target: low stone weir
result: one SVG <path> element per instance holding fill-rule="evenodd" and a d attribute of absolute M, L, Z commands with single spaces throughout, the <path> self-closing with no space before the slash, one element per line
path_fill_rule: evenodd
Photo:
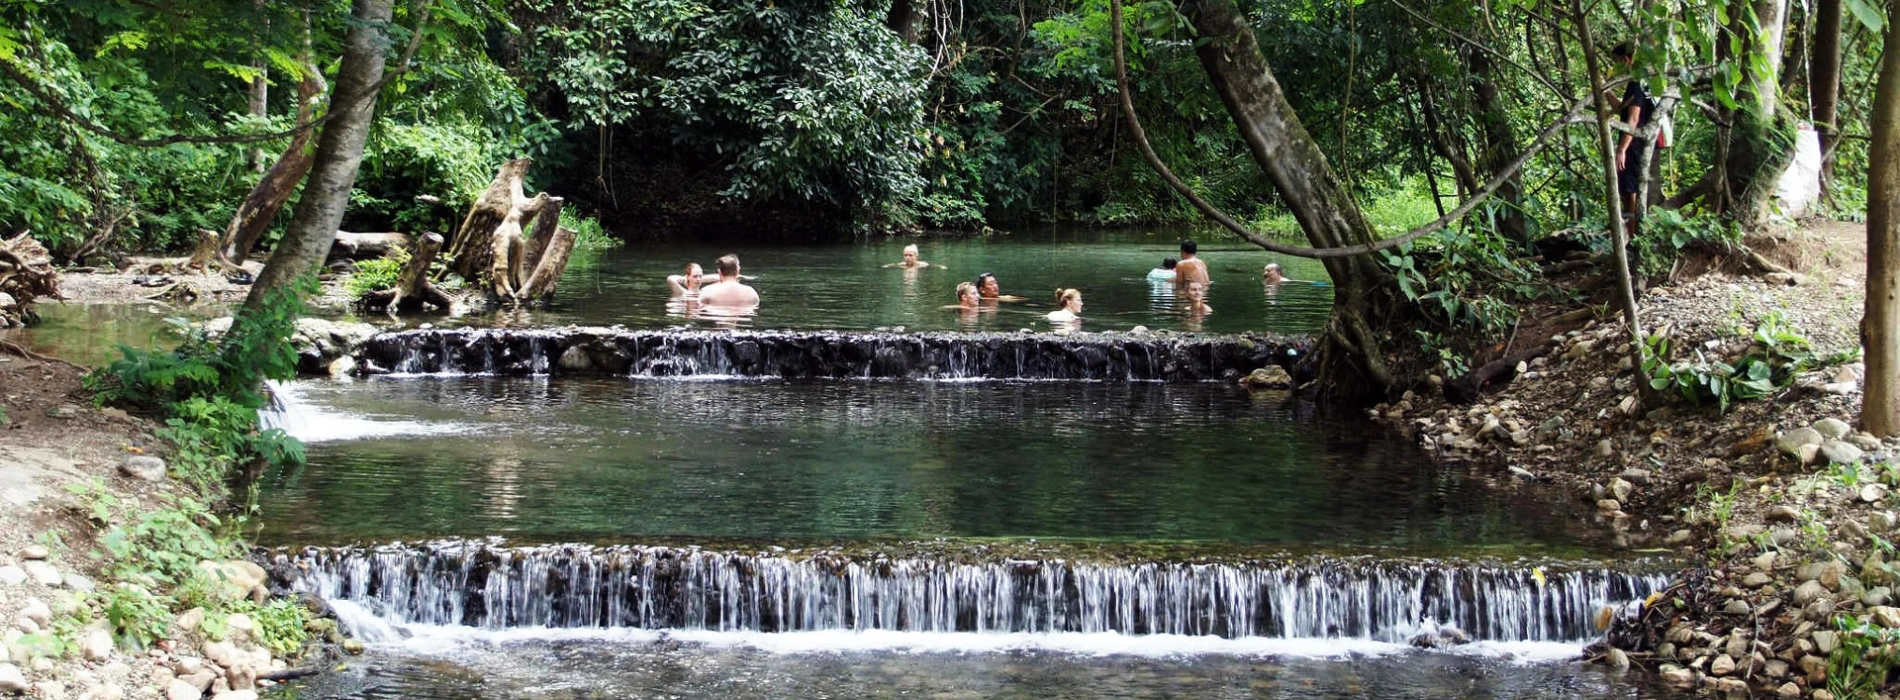
<path fill-rule="evenodd" d="M 422 374 L 570 375 L 662 377 L 711 376 L 802 378 L 1186 381 L 1233 379 L 1270 364 L 1293 368 L 1306 357 L 1310 339 L 1093 334 L 1062 336 L 1050 334 L 632 330 L 597 328 L 425 330 L 381 333 L 367 340 L 354 353 L 364 371 Z"/>
<path fill-rule="evenodd" d="M 1587 565 L 1570 568 L 1374 559 L 1313 557 L 1269 562 L 1087 563 L 1062 560 L 1005 559 L 988 563 L 846 554 L 831 549 L 812 554 L 719 552 L 695 548 L 573 545 L 506 547 L 467 541 L 277 552 L 274 570 L 300 572 L 292 587 L 323 597 L 352 601 L 396 622 L 483 627 L 611 627 L 776 632 L 846 629 L 928 632 L 1095 632 L 1297 638 L 1340 637 L 1402 642 L 1449 624 L 1475 639 L 1503 641 L 1578 641 L 1595 635 L 1592 617 L 1601 607 L 1644 597 L 1668 583 L 1661 574 L 1628 573 Z"/>

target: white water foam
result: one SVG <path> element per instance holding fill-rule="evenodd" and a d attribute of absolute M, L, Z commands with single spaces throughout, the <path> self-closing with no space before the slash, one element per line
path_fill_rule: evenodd
<path fill-rule="evenodd" d="M 396 627 L 361 605 L 352 601 L 339 599 L 328 601 L 342 631 L 351 637 L 367 644 L 376 644 L 400 641 L 403 635 Z"/>
<path fill-rule="evenodd" d="M 454 422 L 425 422 L 412 420 L 367 418 L 327 409 L 305 401 L 305 382 L 270 382 L 270 389 L 276 400 L 276 408 L 260 410 L 259 417 L 263 428 L 277 428 L 304 443 L 312 443 L 396 436 L 418 436 L 455 434 L 473 432 L 476 426 Z"/>
<path fill-rule="evenodd" d="M 876 652 L 906 654 L 998 654 L 1033 651 L 1102 657 L 1178 658 L 1207 656 L 1336 659 L 1372 658 L 1405 653 L 1444 653 L 1505 660 L 1520 664 L 1554 663 L 1578 658 L 1583 642 L 1478 642 L 1446 650 L 1424 651 L 1405 645 L 1358 638 L 1278 638 L 1256 637 L 1229 639 L 1212 636 L 1166 635 L 1125 635 L 1114 633 L 934 633 L 834 630 L 780 633 L 612 628 L 518 628 L 495 630 L 456 626 L 416 625 L 405 628 L 414 635 L 404 640 L 387 642 L 378 645 L 398 652 L 445 655 L 471 648 L 552 642 L 587 642 L 610 645 L 643 645 L 668 640 L 711 648 L 748 648 L 775 654 L 812 654 Z"/>

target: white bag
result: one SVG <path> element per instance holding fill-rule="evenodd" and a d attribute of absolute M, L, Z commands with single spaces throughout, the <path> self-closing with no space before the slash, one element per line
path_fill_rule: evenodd
<path fill-rule="evenodd" d="M 1671 118 L 1667 113 L 1659 117 L 1660 121 L 1660 128 L 1657 135 L 1656 146 L 1659 149 L 1666 149 L 1671 147 L 1674 141 L 1673 128 L 1673 122 Z"/>

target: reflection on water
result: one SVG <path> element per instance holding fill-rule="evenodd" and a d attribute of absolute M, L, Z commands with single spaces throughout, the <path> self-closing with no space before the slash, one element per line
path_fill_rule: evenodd
<path fill-rule="evenodd" d="M 118 348 L 121 343 L 141 350 L 176 346 L 183 337 L 177 324 L 167 319 L 202 320 L 222 313 L 222 309 L 208 305 L 201 307 L 179 307 L 157 302 L 140 302 L 127 304 L 79 304 L 41 303 L 34 308 L 42 315 L 42 324 L 30 328 L 0 330 L 0 338 L 20 343 L 36 352 L 90 367 L 101 366 L 122 357 Z"/>
<path fill-rule="evenodd" d="M 1003 635 L 907 635 L 901 640 L 867 634 L 785 635 L 682 634 L 645 632 L 568 634 L 548 631 L 488 634 L 457 628 L 418 628 L 414 639 L 377 647 L 346 670 L 297 686 L 297 698 L 536 700 L 562 698 L 943 698 L 976 700 L 990 698 L 1273 698 L 1289 700 L 1348 698 L 1419 700 L 1538 698 L 1546 700 L 1594 700 L 1692 697 L 1636 675 L 1614 675 L 1601 667 L 1549 662 L 1576 656 L 1576 646 L 1544 644 L 1473 645 L 1448 654 L 1346 640 L 1219 640 L 1089 635 L 1018 637 Z"/>
<path fill-rule="evenodd" d="M 266 479 L 261 500 L 266 543 L 309 544 L 488 535 L 543 541 L 646 537 L 837 538 L 1026 537 L 1414 547 L 1572 542 L 1564 504 L 1516 498 L 1490 489 L 1488 471 L 1434 466 L 1407 444 L 1360 422 L 1322 420 L 1297 404 L 1220 385 L 1107 385 L 1073 382 L 983 383 L 550 380 L 475 379 L 297 383 L 286 388 L 291 432 L 332 439 L 309 446 L 310 465 Z M 404 436 L 386 424 L 460 433 Z"/>

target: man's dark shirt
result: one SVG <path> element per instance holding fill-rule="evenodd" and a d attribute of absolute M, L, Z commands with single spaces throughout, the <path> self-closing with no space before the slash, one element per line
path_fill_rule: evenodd
<path fill-rule="evenodd" d="M 1645 127 L 1651 123 L 1657 104 L 1648 94 L 1641 79 L 1633 78 L 1627 85 L 1617 117 L 1620 120 L 1626 118 L 1628 109 L 1632 105 L 1640 105 L 1641 109 L 1639 123 L 1635 125 L 1638 130 Z"/>

